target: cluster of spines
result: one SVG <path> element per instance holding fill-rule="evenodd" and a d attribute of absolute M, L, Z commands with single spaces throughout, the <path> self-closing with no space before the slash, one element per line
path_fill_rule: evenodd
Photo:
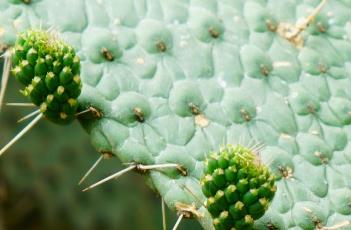
<path fill-rule="evenodd" d="M 269 173 L 268 168 L 260 163 L 255 153 L 251 150 L 240 145 L 235 146 L 229 145 L 217 152 L 213 154 L 205 161 L 205 175 L 201 180 L 202 189 L 204 194 L 207 198 L 206 202 L 206 206 L 213 218 L 213 223 L 216 230 L 251 229 L 253 228 L 254 221 L 262 216 L 268 208 L 269 204 L 273 197 L 276 190 L 274 183 L 274 177 Z"/>
<path fill-rule="evenodd" d="M 40 30 L 29 30 L 19 35 L 12 53 L 12 61 L 13 65 L 12 74 L 25 88 L 21 91 L 24 95 L 29 97 L 32 103 L 40 107 L 40 111 L 50 120 L 56 123 L 63 124 L 71 122 L 74 118 L 78 107 L 77 98 L 80 94 L 81 90 L 80 67 L 80 60 L 71 46 L 65 43 L 54 35 L 48 32 Z"/>

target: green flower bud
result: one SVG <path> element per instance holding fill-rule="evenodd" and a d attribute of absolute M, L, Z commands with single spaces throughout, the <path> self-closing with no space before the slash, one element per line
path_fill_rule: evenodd
<path fill-rule="evenodd" d="M 59 86 L 54 94 L 56 100 L 57 100 L 62 103 L 67 101 L 69 97 L 65 92 L 65 88 L 63 86 Z"/>
<path fill-rule="evenodd" d="M 239 195 L 237 189 L 235 185 L 230 185 L 225 189 L 225 193 L 226 199 L 228 203 L 232 203 L 236 202 L 239 198 Z"/>
<path fill-rule="evenodd" d="M 34 48 L 30 48 L 28 52 L 27 51 L 26 59 L 30 64 L 30 65 L 34 66 L 36 64 L 38 57 L 38 53 L 36 49 Z"/>
<path fill-rule="evenodd" d="M 213 177 L 214 183 L 215 183 L 217 187 L 221 188 L 225 186 L 227 182 L 225 177 L 224 170 L 220 168 L 219 168 L 215 170 L 214 169 Z"/>
<path fill-rule="evenodd" d="M 71 68 L 66 66 L 66 67 L 63 68 L 60 74 L 60 83 L 61 85 L 65 85 L 70 82 L 71 82 L 73 78 L 73 74 L 72 73 Z"/>
<path fill-rule="evenodd" d="M 47 65 L 46 67 L 46 62 L 44 58 L 39 58 L 38 60 L 37 58 L 37 63 L 35 65 L 34 71 L 36 76 L 44 77 L 47 74 L 48 70 Z"/>

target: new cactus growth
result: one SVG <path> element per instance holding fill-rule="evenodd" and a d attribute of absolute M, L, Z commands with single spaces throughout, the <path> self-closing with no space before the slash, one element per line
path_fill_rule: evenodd
<path fill-rule="evenodd" d="M 200 180 L 202 187 L 202 191 L 207 198 L 206 203 L 206 207 L 214 219 L 213 223 L 216 230 L 247 229 L 252 229 L 255 220 L 260 218 L 268 208 L 268 206 L 273 197 L 276 190 L 274 183 L 274 176 L 270 174 L 268 168 L 262 164 L 258 156 L 253 151 L 240 145 L 235 146 L 228 145 L 221 149 L 219 153 L 213 153 L 210 157 L 206 159 L 205 166 L 205 176 Z"/>
<path fill-rule="evenodd" d="M 77 99 L 81 91 L 80 68 L 80 60 L 71 46 L 58 38 L 52 33 L 41 30 L 28 30 L 18 35 L 18 38 L 14 46 L 12 55 L 12 74 L 25 88 L 21 91 L 23 95 L 29 97 L 33 104 L 40 107 L 40 112 L 49 120 L 59 124 L 66 124 L 71 122 L 75 119 L 75 115 L 77 111 L 78 105 Z"/>
<path fill-rule="evenodd" d="M 35 111 L 19 120 L 20 122 L 37 115 L 33 120 L 6 145 L 0 151 L 0 156 L 25 134 L 44 116 L 49 120 L 58 124 L 67 124 L 72 122 L 77 116 L 78 103 L 77 99 L 81 92 L 82 85 L 80 75 L 80 59 L 76 54 L 72 46 L 69 45 L 59 38 L 53 33 L 41 30 L 29 29 L 29 30 L 18 34 L 14 47 L 5 53 L 5 64 L 2 85 L 0 95 L 0 109 L 3 100 L 7 82 L 10 72 L 10 67 L 13 66 L 11 72 L 18 82 L 26 87 L 20 92 L 25 96 L 29 97 L 34 106 L 39 106 L 39 110 Z M 28 104 L 22 103 L 14 103 L 21 106 Z"/>

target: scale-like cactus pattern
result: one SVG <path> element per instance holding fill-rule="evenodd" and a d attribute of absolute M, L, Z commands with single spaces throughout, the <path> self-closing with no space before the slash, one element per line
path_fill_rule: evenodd
<path fill-rule="evenodd" d="M 79 102 L 84 107 L 93 106 L 101 110 L 103 117 L 97 120 L 83 119 L 82 123 L 91 136 L 92 143 L 99 152 L 112 152 L 124 162 L 136 162 L 144 164 L 165 163 L 179 163 L 187 170 L 187 177 L 175 170 L 152 171 L 147 175 L 152 185 L 163 197 L 170 208 L 176 209 L 176 203 L 195 204 L 201 213 L 205 210 L 201 202 L 205 199 L 198 180 L 203 176 L 205 154 L 218 150 L 222 144 L 236 143 L 241 139 L 248 142 L 252 140 L 264 143 L 266 147 L 261 153 L 263 162 L 268 165 L 278 179 L 276 194 L 266 214 L 255 223 L 258 229 L 311 229 L 348 223 L 351 219 L 351 187 L 349 146 L 351 116 L 350 74 L 351 48 L 351 3 L 347 0 L 330 0 L 311 25 L 298 37 L 289 40 L 282 37 L 289 27 L 308 15 L 321 2 L 317 0 L 282 1 L 278 0 L 143 0 L 85 0 L 67 1 L 33 0 L 28 4 L 12 1 L 0 0 L 0 42 L 13 46 L 16 36 L 16 32 L 42 24 L 46 27 L 53 26 L 61 32 L 66 41 L 73 45 L 82 59 L 82 77 L 83 87 Z M 205 218 L 197 216 L 205 228 L 211 228 L 209 214 L 205 212 Z"/>
<path fill-rule="evenodd" d="M 51 230 L 59 230 L 64 229 L 69 230 L 82 229 L 86 230 L 107 229 L 123 229 L 127 230 L 142 229 L 158 229 L 161 224 L 161 212 L 160 201 L 148 187 L 143 183 L 143 179 L 135 173 L 129 174 L 117 183 L 111 183 L 98 190 L 87 193 L 82 193 L 81 188 L 76 185 L 86 168 L 97 158 L 87 136 L 77 123 L 67 126 L 61 127 L 48 122 L 41 122 L 39 126 L 13 148 L 9 150 L 4 159 L 0 161 L 0 230 L 22 229 Z M 1 136 L 0 143 L 13 136 L 13 126 L 18 118 L 29 112 L 32 108 L 22 109 L 5 107 L 0 117 Z M 100 177 L 112 171 L 123 167 L 115 157 L 96 170 L 94 176 Z M 11 101 L 21 101 L 25 98 L 18 91 L 21 85 L 11 80 L 6 97 Z M 199 224 L 194 221 L 185 225 L 191 229 L 200 229 Z M 168 217 L 174 218 L 175 214 L 168 213 Z M 94 182 L 94 178 L 89 178 L 90 182 Z"/>

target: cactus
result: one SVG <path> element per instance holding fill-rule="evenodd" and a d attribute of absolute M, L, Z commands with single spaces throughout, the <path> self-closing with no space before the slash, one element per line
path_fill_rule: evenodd
<path fill-rule="evenodd" d="M 222 0 L 190 1 L 158 0 L 150 1 L 94 0 L 60 1 L 62 12 L 56 14 L 57 2 L 48 0 L 14 1 L 0 0 L 0 41 L 7 46 L 14 46 L 17 32 L 39 27 L 59 29 L 62 38 L 74 47 L 81 59 L 82 94 L 78 97 L 79 111 L 88 111 L 77 118 L 89 134 L 93 145 L 99 153 L 116 155 L 123 162 L 129 164 L 125 169 L 88 188 L 120 176 L 127 171 L 136 170 L 145 176 L 150 186 L 161 195 L 170 209 L 178 212 L 179 217 L 197 218 L 205 229 L 211 229 L 219 220 L 213 221 L 204 204 L 206 197 L 201 188 L 200 180 L 204 175 L 206 155 L 213 151 L 218 152 L 222 145 L 240 143 L 249 148 L 252 142 L 262 143 L 266 146 L 260 152 L 262 162 L 269 167 L 276 179 L 277 191 L 266 213 L 253 225 L 258 229 L 326 229 L 347 228 L 351 220 L 350 199 L 351 195 L 349 170 L 350 160 L 348 143 L 351 105 L 349 93 L 350 57 L 351 50 L 350 35 L 351 6 L 348 0 L 301 1 L 255 0 Z M 219 217 L 226 219 L 226 212 Z M 248 216 L 245 222 L 252 222 Z"/>
<path fill-rule="evenodd" d="M 134 173 L 128 175 L 117 183 L 111 183 L 101 189 L 88 193 L 82 193 L 77 184 L 82 172 L 89 166 L 96 156 L 84 131 L 80 128 L 78 123 L 62 127 L 44 121 L 38 129 L 32 130 L 30 134 L 10 149 L 6 156 L 6 160 L 0 160 L 0 229 L 36 229 L 41 230 L 50 229 L 54 230 L 65 229 L 124 229 L 128 230 L 137 229 L 158 229 L 162 222 L 160 214 L 161 206 L 158 198 L 143 182 L 143 178 Z M 12 108 L 5 108 L 0 120 L 1 134 L 0 141 L 10 138 L 13 134 L 13 125 L 17 118 L 26 113 L 29 109 Z M 95 172 L 100 177 L 112 170 L 124 167 L 114 157 Z M 6 96 L 12 101 L 20 100 L 24 97 L 18 91 L 21 85 L 11 80 Z M 195 220 L 184 224 L 191 229 L 200 229 L 199 225 Z M 174 221 L 177 215 L 169 213 L 169 222 Z M 71 145 L 73 139 L 75 144 Z"/>

